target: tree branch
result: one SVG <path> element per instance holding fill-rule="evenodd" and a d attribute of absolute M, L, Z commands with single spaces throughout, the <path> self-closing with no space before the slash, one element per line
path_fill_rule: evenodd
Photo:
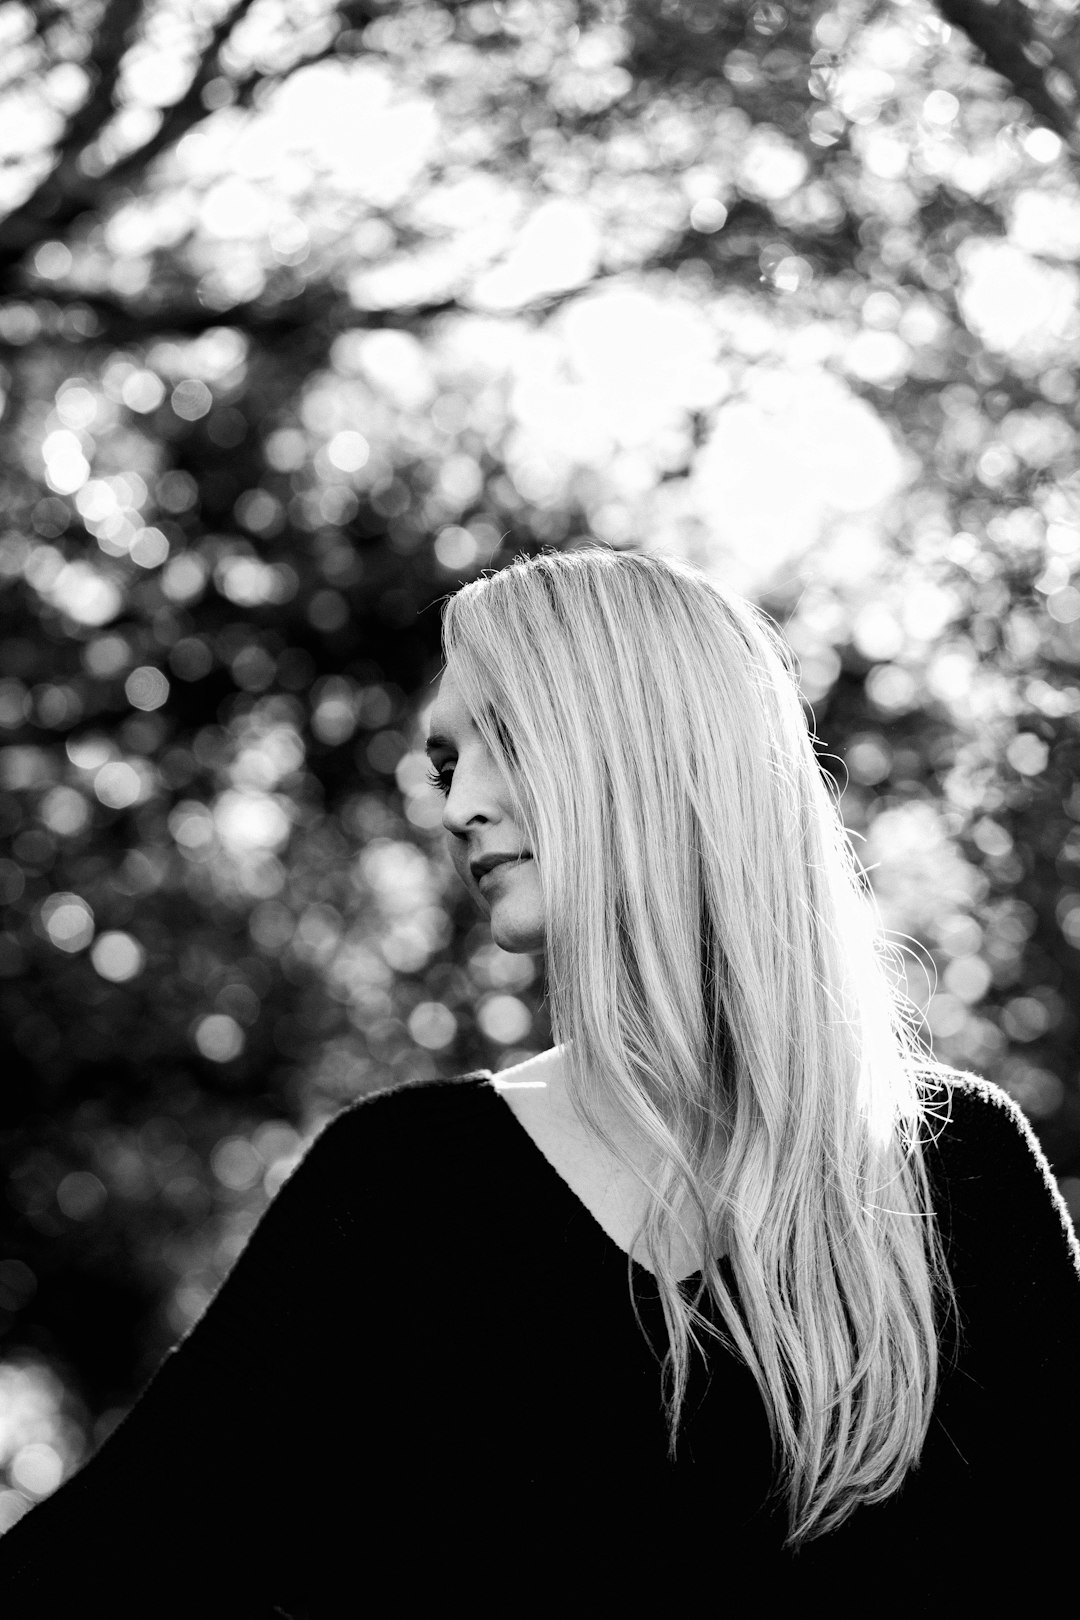
<path fill-rule="evenodd" d="M 86 101 L 70 116 L 57 148 L 57 171 L 73 164 L 79 154 L 96 135 L 114 108 L 114 97 L 123 59 L 132 41 L 142 14 L 144 0 L 110 0 L 102 17 L 85 67 L 92 87 Z"/>
<path fill-rule="evenodd" d="M 229 327 L 266 341 L 284 338 L 328 321 L 340 330 L 347 326 L 406 329 L 446 313 L 470 313 L 469 307 L 452 298 L 431 303 L 374 310 L 357 310 L 340 292 L 324 285 L 306 289 L 295 296 L 275 303 L 254 299 L 216 310 L 194 301 L 187 303 L 127 303 L 113 296 L 48 289 L 48 302 L 59 309 L 88 309 L 96 318 L 98 330 L 80 341 L 88 345 L 149 342 L 163 336 L 194 337 L 214 327 Z"/>
<path fill-rule="evenodd" d="M 93 187 L 78 173 L 77 159 L 114 111 L 113 98 L 122 62 L 142 13 L 143 0 L 110 0 L 103 14 L 85 65 L 90 79 L 90 91 L 84 103 L 70 116 L 57 146 L 55 164 L 28 199 L 10 213 L 0 228 L 0 279 L 11 270 L 46 233 L 62 230 L 88 206 L 87 191 Z"/>
<path fill-rule="evenodd" d="M 211 32 L 185 93 L 165 110 L 152 136 L 99 176 L 88 177 L 78 169 L 78 159 L 106 124 L 114 109 L 112 98 L 127 40 L 119 47 L 116 25 L 120 7 L 127 8 L 137 22 L 144 0 L 113 0 L 94 47 L 94 58 L 106 65 L 92 93 L 68 125 L 58 150 L 58 161 L 34 194 L 0 223 L 0 287 L 45 235 L 61 235 L 83 214 L 100 210 L 112 190 L 141 176 L 152 161 L 208 114 L 203 94 L 211 80 L 222 75 L 221 53 L 232 34 L 255 0 L 236 0 Z M 237 105 L 250 105 L 258 89 L 276 87 L 300 69 L 334 56 L 336 40 L 331 40 L 276 73 L 252 72 L 231 83 Z M 378 14 L 370 0 L 354 0 L 347 13 L 350 25 Z"/>
<path fill-rule="evenodd" d="M 118 161 L 103 178 L 103 183 L 110 188 L 144 171 L 159 154 L 182 137 L 191 126 L 206 116 L 207 108 L 203 100 L 203 92 L 212 79 L 219 76 L 221 50 L 236 26 L 248 12 L 255 0 L 235 0 L 234 4 L 216 26 L 201 56 L 193 78 L 183 96 L 164 110 L 162 120 L 154 134 L 142 145 Z"/>
<path fill-rule="evenodd" d="M 57 235 L 69 228 L 80 215 L 100 208 L 111 189 L 142 170 L 160 152 L 206 114 L 201 92 L 218 71 L 221 50 L 231 33 L 253 4 L 253 0 L 236 0 L 212 30 L 187 91 L 179 101 L 165 110 L 155 135 L 100 176 L 88 177 L 79 170 L 78 161 L 115 112 L 115 91 L 124 58 L 142 14 L 144 0 L 112 0 L 100 23 L 88 64 L 92 87 L 86 101 L 71 117 L 59 142 L 55 165 L 33 194 L 0 224 L 0 280 L 8 277 L 46 233 Z"/>
<path fill-rule="evenodd" d="M 258 298 L 220 309 L 197 303 L 128 303 L 111 296 L 48 288 L 47 301 L 59 309 L 86 309 L 96 317 L 98 330 L 79 340 L 66 333 L 64 340 L 88 345 L 149 342 L 163 336 L 194 337 L 213 327 L 230 327 L 264 342 L 276 340 L 329 323 L 337 330 L 359 327 L 374 330 L 411 330 L 443 315 L 483 316 L 502 313 L 452 297 L 425 303 L 368 309 L 358 308 L 333 286 L 325 283 L 308 286 L 293 297 L 274 302 Z M 594 287 L 621 282 L 625 273 L 622 269 L 596 275 L 587 282 L 548 293 L 504 311 L 508 318 L 546 316 Z M 662 257 L 645 262 L 645 270 L 665 267 Z M 45 332 L 42 339 L 50 342 L 52 334 Z"/>

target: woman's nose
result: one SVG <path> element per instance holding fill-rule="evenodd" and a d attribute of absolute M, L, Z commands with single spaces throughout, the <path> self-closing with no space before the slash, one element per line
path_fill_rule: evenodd
<path fill-rule="evenodd" d="M 470 826 L 478 820 L 497 821 L 506 813 L 501 796 L 501 778 L 492 763 L 477 760 L 464 763 L 459 760 L 451 779 L 450 789 L 444 804 L 443 823 L 447 830 L 464 837 Z"/>

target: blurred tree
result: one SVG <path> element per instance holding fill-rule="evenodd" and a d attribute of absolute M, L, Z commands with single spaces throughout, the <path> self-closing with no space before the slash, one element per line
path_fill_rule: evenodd
<path fill-rule="evenodd" d="M 1080 23 L 1058 3 L 729 4 L 716 0 L 362 4 L 76 2 L 0 5 L 0 383 L 4 398 L 0 590 L 0 1048 L 6 1205 L 0 1235 L 0 1526 L 58 1483 L 197 1314 L 317 1123 L 353 1095 L 401 1076 L 499 1063 L 548 1042 L 535 964 L 494 949 L 448 868 L 417 742 L 418 715 L 438 666 L 438 602 L 448 588 L 519 551 L 583 535 L 682 552 L 757 596 L 786 626 L 888 922 L 928 951 L 940 985 L 913 983 L 940 1052 L 1005 1084 L 1034 1118 L 1070 1197 L 1080 1192 L 1080 1111 L 1074 1059 L 1080 922 L 1080 798 L 1073 785 L 1080 656 L 1075 410 L 1080 308 L 1076 117 Z"/>

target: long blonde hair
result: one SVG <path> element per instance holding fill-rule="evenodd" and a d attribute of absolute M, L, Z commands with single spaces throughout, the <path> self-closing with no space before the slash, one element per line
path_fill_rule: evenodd
<path fill-rule="evenodd" d="M 639 1234 L 656 1277 L 669 1338 L 662 1379 L 671 1460 L 675 1458 L 690 1355 L 701 1328 L 744 1359 L 759 1387 L 772 1431 L 777 1492 L 786 1502 L 789 1547 L 836 1527 L 856 1507 L 891 1495 L 921 1455 L 937 1385 L 941 1323 L 953 1301 L 922 1152 L 932 1077 L 947 1072 L 919 1047 L 913 1010 L 894 986 L 895 961 L 812 745 L 789 648 L 764 612 L 679 560 L 589 546 L 525 558 L 463 587 L 444 606 L 444 653 L 482 738 L 500 765 L 537 866 L 545 908 L 547 977 L 554 1040 L 564 1048 L 567 1091 L 576 1112 L 649 1191 Z M 668 1248 L 688 1200 L 701 1234 L 701 1278 L 692 1301 L 684 1296 Z M 614 1119 L 652 1147 L 653 1176 L 631 1160 L 605 1122 Z M 698 1308 L 708 1292 L 717 1307 L 719 1329 Z M 736 1282 L 738 1304 L 719 1264 L 726 1254 Z"/>

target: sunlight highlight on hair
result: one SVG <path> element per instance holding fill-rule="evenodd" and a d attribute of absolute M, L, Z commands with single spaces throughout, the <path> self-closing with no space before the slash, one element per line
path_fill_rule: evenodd
<path fill-rule="evenodd" d="M 791 1546 L 839 1525 L 855 1507 L 890 1495 L 920 1458 L 938 1381 L 938 1330 L 954 1306 L 922 1158 L 934 1083 L 948 1072 L 919 1047 L 914 1010 L 895 989 L 892 953 L 808 734 L 789 647 L 763 612 L 682 561 L 591 546 L 520 560 L 463 588 L 446 603 L 443 647 L 475 724 L 502 770 L 543 887 L 553 1039 L 565 1050 L 567 1091 L 575 1111 L 650 1192 L 639 1234 L 657 1278 L 670 1344 L 662 1369 L 670 1457 L 675 1458 L 692 1345 L 704 1355 L 700 1333 L 720 1339 L 750 1367 L 768 1412 Z M 681 1291 L 669 1246 L 687 1211 L 700 1239 L 701 1279 L 693 1301 Z M 619 1143 L 631 1134 L 647 1147 L 647 1174 Z M 720 1328 L 699 1307 L 711 1296 Z M 728 1257 L 738 1295 L 719 1265 Z"/>

